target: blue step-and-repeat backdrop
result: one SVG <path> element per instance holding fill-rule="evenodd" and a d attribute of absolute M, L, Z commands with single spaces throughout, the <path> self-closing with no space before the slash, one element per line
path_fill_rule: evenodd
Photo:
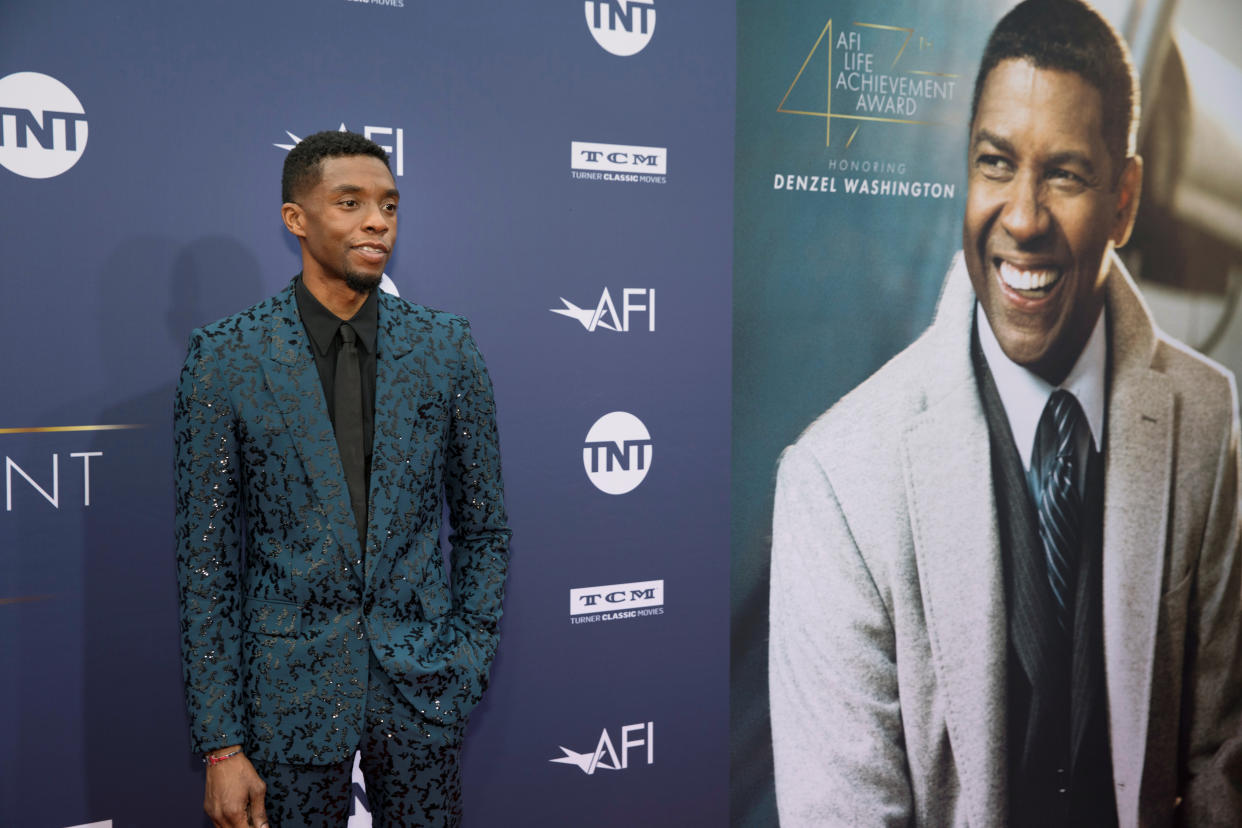
<path fill-rule="evenodd" d="M 202 827 L 203 765 L 190 751 L 182 694 L 173 538 L 171 401 L 190 331 L 278 292 L 300 267 L 297 243 L 281 226 L 279 176 L 286 151 L 308 133 L 344 127 L 387 147 L 402 198 L 400 238 L 387 272 L 402 297 L 467 317 L 494 379 L 513 547 L 501 641 L 489 691 L 469 723 L 463 766 L 466 826 L 770 826 L 776 824 L 767 701 L 768 567 L 774 464 L 812 419 L 912 341 L 930 322 L 947 264 L 960 243 L 970 89 L 987 34 L 1013 0 L 569 0 L 473 4 L 399 0 L 0 0 L 0 818 L 3 828 Z M 1242 372 L 1242 103 L 1242 6 L 1218 0 L 1100 0 L 1099 7 L 1130 40 L 1146 91 L 1140 145 L 1147 171 L 1135 236 L 1123 255 L 1161 325 L 1183 342 Z M 370 826 L 364 789 L 358 786 L 350 828 Z"/>
<path fill-rule="evenodd" d="M 0 485 L 0 825 L 40 828 L 202 825 L 202 763 L 190 754 L 181 687 L 172 525 L 171 399 L 190 330 L 276 293 L 300 267 L 296 244 L 280 223 L 279 172 L 288 146 L 315 130 L 349 128 L 387 147 L 403 201 L 400 239 L 387 272 L 403 297 L 468 317 L 495 383 L 506 486 L 514 538 L 502 637 L 489 692 L 470 722 L 464 764 L 467 826 L 726 824 L 728 783 L 729 421 L 735 10 L 706 0 L 458 4 L 400 0 L 35 1 L 0 3 L 0 343 Z M 630 442 L 623 463 L 591 462 L 603 441 Z M 360 795 L 353 824 L 369 825 Z"/>

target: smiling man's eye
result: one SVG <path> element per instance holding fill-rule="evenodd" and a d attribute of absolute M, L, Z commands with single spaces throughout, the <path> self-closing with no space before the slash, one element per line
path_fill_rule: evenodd
<path fill-rule="evenodd" d="M 1008 159 L 1002 156 L 985 154 L 980 156 L 976 159 L 976 166 L 985 176 L 994 178 L 999 177 L 1004 177 L 1012 174 L 1013 170 L 1013 166 Z"/>
<path fill-rule="evenodd" d="M 1057 191 L 1068 194 L 1077 194 L 1085 191 L 1092 186 L 1092 182 L 1082 175 L 1064 168 L 1055 168 L 1048 171 L 1047 178 L 1051 186 Z"/>
<path fill-rule="evenodd" d="M 1085 179 L 1070 170 L 1058 168 L 1050 171 L 1048 175 L 1050 179 L 1081 184 L 1086 184 Z"/>

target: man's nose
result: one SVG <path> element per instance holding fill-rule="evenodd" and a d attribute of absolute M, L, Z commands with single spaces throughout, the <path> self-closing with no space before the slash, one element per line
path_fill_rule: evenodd
<path fill-rule="evenodd" d="M 388 231 L 391 227 L 393 222 L 393 217 L 383 209 L 383 205 L 377 204 L 373 204 L 368 207 L 364 218 L 364 229 L 374 232 L 381 233 Z"/>
<path fill-rule="evenodd" d="M 1046 234 L 1050 228 L 1051 220 L 1045 204 L 1042 183 L 1037 175 L 1027 172 L 1017 176 L 1011 181 L 1006 193 L 1006 199 L 1000 219 L 1003 228 L 1016 241 L 1020 243 L 1029 242 Z"/>

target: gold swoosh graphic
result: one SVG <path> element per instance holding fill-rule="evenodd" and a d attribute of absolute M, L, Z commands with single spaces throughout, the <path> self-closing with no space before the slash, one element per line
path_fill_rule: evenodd
<path fill-rule="evenodd" d="M 7 434 L 32 433 L 77 432 L 88 432 L 143 429 L 148 426 L 144 424 L 109 424 L 105 425 L 83 425 L 61 426 L 0 428 L 0 435 Z"/>

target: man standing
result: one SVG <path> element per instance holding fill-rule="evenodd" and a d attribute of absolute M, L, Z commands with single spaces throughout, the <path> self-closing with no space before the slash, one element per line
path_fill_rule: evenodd
<path fill-rule="evenodd" d="M 193 332 L 175 403 L 177 542 L 184 674 L 193 745 L 207 763 L 205 808 L 216 826 L 344 826 L 349 815 L 353 756 L 359 751 L 375 826 L 456 825 L 460 818 L 460 747 L 467 716 L 484 691 L 496 644 L 510 536 L 503 501 L 492 386 L 465 320 L 376 292 L 397 235 L 398 193 L 383 149 L 355 133 L 320 132 L 293 147 L 282 176 L 282 218 L 301 246 L 302 273 L 279 294 L 245 311 Z M 445 573 L 438 535 L 445 500 L 453 528 L 451 582 Z"/>
<path fill-rule="evenodd" d="M 1134 153 L 1138 87 L 1124 42 L 1095 11 L 1077 0 L 1027 0 L 1000 21 L 989 40 L 976 81 L 970 130 L 963 252 L 948 274 L 934 323 L 918 340 L 814 423 L 782 459 L 777 487 L 772 551 L 770 681 L 777 797 L 783 825 L 1239 825 L 1242 821 L 1242 610 L 1239 600 L 1239 428 L 1232 375 L 1159 332 L 1114 252 L 1129 237 L 1140 193 L 1141 161 Z"/>

